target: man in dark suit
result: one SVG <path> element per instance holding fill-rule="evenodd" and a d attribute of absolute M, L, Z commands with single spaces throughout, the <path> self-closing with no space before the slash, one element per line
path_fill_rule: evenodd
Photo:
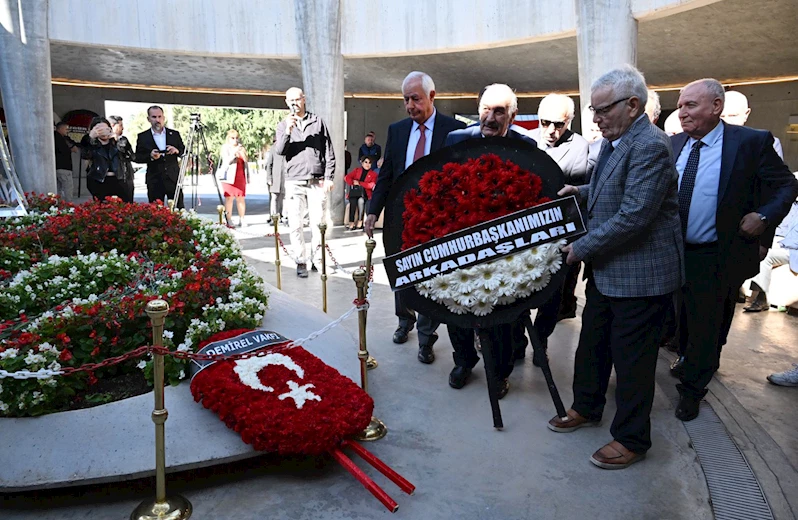
<path fill-rule="evenodd" d="M 138 133 L 135 156 L 135 162 L 147 164 L 146 178 L 149 203 L 158 200 L 166 202 L 166 198 L 173 198 L 177 187 L 179 172 L 178 157 L 184 153 L 185 147 L 179 132 L 165 127 L 165 121 L 163 109 L 158 106 L 150 106 L 147 111 L 151 129 Z M 182 189 L 176 203 L 175 207 L 184 208 Z"/>
<path fill-rule="evenodd" d="M 798 182 L 773 148 L 774 139 L 770 132 L 726 124 L 720 121 L 725 99 L 723 86 L 715 79 L 701 79 L 682 88 L 678 103 L 679 116 L 684 132 L 671 137 L 675 163 L 679 176 L 679 210 L 685 242 L 686 283 L 682 290 L 682 309 L 687 338 L 681 384 L 677 385 L 681 397 L 675 413 L 677 418 L 687 422 L 697 417 L 701 400 L 707 392 L 706 387 L 719 365 L 720 351 L 732 319 L 735 299 L 731 297 L 744 280 L 758 274 L 760 261 L 771 247 L 775 229 L 788 212 L 798 193 Z"/>
<path fill-rule="evenodd" d="M 598 162 L 589 185 L 563 188 L 559 195 L 575 195 L 585 203 L 587 233 L 564 248 L 569 266 L 583 260 L 589 273 L 581 334 L 576 354 L 573 389 L 574 401 L 565 418 L 553 417 L 547 425 L 554 432 L 571 432 L 585 426 L 597 426 L 602 416 L 611 372 L 614 364 L 617 380 L 615 398 L 617 409 L 610 431 L 614 440 L 595 452 L 590 459 L 593 464 L 603 469 L 622 469 L 644 458 L 651 445 L 650 414 L 653 402 L 657 359 L 667 305 L 672 305 L 672 294 L 681 287 L 683 280 L 683 246 L 678 213 L 677 178 L 668 137 L 645 117 L 644 106 L 648 96 L 644 77 L 633 67 L 628 65 L 604 74 L 591 86 L 591 103 L 594 115 L 604 138 Z"/>
<path fill-rule="evenodd" d="M 509 86 L 502 84 L 492 84 L 484 89 L 480 98 L 478 108 L 480 122 L 469 127 L 451 132 L 446 139 L 445 145 L 449 146 L 470 139 L 488 137 L 504 137 L 521 140 L 537 146 L 537 141 L 510 128 L 518 112 L 517 97 Z M 490 338 L 490 346 L 485 346 L 493 349 L 493 357 L 496 361 L 496 367 L 500 400 L 509 392 L 509 376 L 513 369 L 513 349 L 520 344 L 521 350 L 526 342 L 523 321 L 520 319 L 515 322 L 492 327 L 486 330 Z M 449 384 L 452 388 L 459 389 L 466 385 L 473 368 L 479 360 L 474 343 L 474 329 L 462 328 L 449 325 L 447 328 L 454 351 L 455 366 L 449 375 Z"/>
<path fill-rule="evenodd" d="M 449 132 L 465 127 L 465 124 L 437 112 L 434 107 L 435 87 L 431 77 L 423 72 L 415 71 L 407 75 L 402 84 L 402 91 L 408 118 L 389 125 L 383 163 L 369 204 L 368 215 L 364 223 L 364 229 L 368 236 L 372 238 L 375 223 L 386 204 L 386 200 L 394 181 L 415 161 L 441 148 Z M 418 360 L 423 363 L 428 364 L 434 361 L 433 345 L 438 337 L 436 331 L 438 323 L 419 313 L 418 320 L 419 346 Z M 416 313 L 403 300 L 400 292 L 395 292 L 395 311 L 400 323 L 393 336 L 394 343 L 403 343 L 407 341 L 409 332 L 416 323 Z M 386 215 L 386 221 L 392 219 L 391 215 Z M 387 255 L 397 251 L 386 251 Z"/>

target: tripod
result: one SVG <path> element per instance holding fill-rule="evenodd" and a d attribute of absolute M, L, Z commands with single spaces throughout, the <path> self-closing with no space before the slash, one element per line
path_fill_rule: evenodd
<path fill-rule="evenodd" d="M 206 142 L 205 133 L 205 128 L 200 119 L 200 114 L 194 112 L 190 117 L 190 129 L 184 153 L 181 162 L 173 200 L 177 201 L 182 189 L 185 195 L 184 186 L 187 172 L 190 177 L 191 187 L 191 208 L 195 208 L 201 204 L 197 193 L 200 170 L 200 157 L 206 157 L 209 169 L 215 185 L 220 205 L 224 205 L 224 201 L 218 180 L 215 174 L 214 164 Z M 225 221 L 229 227 L 231 223 L 225 211 Z"/>

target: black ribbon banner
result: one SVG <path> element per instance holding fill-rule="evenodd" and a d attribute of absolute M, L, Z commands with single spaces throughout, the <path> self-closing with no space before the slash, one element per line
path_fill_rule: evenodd
<path fill-rule="evenodd" d="M 383 262 L 392 290 L 397 291 L 431 279 L 438 275 L 462 268 L 471 267 L 546 243 L 574 237 L 586 233 L 578 203 L 573 195 L 516 212 L 478 225 L 467 228 L 413 247 L 385 258 Z"/>
<path fill-rule="evenodd" d="M 212 355 L 223 355 L 230 356 L 236 354 L 243 354 L 266 348 L 276 344 L 288 342 L 289 340 L 281 335 L 272 331 L 260 330 L 255 330 L 237 336 L 211 343 L 200 349 L 199 354 Z M 202 370 L 215 363 L 215 361 L 197 360 L 192 359 L 189 367 L 191 379 Z"/>

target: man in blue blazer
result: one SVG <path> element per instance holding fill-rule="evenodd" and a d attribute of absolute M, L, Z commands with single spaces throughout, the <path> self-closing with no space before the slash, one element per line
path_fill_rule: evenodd
<path fill-rule="evenodd" d="M 537 141 L 510 128 L 518 112 L 516 94 L 505 84 L 492 84 L 484 89 L 479 101 L 479 114 L 480 122 L 450 133 L 446 139 L 445 145 L 449 146 L 469 139 L 498 136 L 521 140 L 537 146 Z M 495 349 L 493 358 L 497 361 L 497 380 L 500 400 L 510 391 L 508 378 L 513 369 L 513 351 L 517 349 L 522 350 L 526 343 L 523 321 L 520 319 L 511 324 L 505 324 L 490 328 L 487 332 L 491 337 L 491 347 Z M 473 368 L 479 360 L 474 343 L 474 330 L 450 325 L 447 328 L 454 351 L 455 366 L 449 375 L 449 385 L 458 390 L 466 384 Z"/>
<path fill-rule="evenodd" d="M 379 215 L 386 206 L 386 200 L 394 182 L 413 162 L 443 147 L 447 135 L 454 130 L 463 128 L 465 124 L 437 112 L 434 107 L 435 87 L 430 76 L 422 72 L 414 71 L 407 75 L 402 84 L 402 91 L 406 110 L 409 117 L 393 124 L 388 128 L 384 159 L 369 205 L 368 215 L 364 223 L 364 229 L 368 236 L 372 238 L 375 223 Z M 435 331 L 440 323 L 420 314 L 418 318 L 419 350 L 418 357 L 420 362 L 427 364 L 434 362 L 433 345 L 438 337 Z M 416 312 L 403 301 L 400 292 L 395 292 L 395 312 L 400 321 L 393 337 L 394 343 L 405 343 L 408 339 L 408 334 L 416 323 Z M 386 214 L 386 220 L 392 220 L 392 216 Z M 389 255 L 398 251 L 385 251 Z"/>
<path fill-rule="evenodd" d="M 682 290 L 682 324 L 686 324 L 686 341 L 683 352 L 684 364 L 678 387 L 681 398 L 675 413 L 677 418 L 687 422 L 698 416 L 700 401 L 707 392 L 706 387 L 719 366 L 720 352 L 731 324 L 736 292 L 743 281 L 759 273 L 759 264 L 771 246 L 776 228 L 789 211 L 798 194 L 798 182 L 774 150 L 774 138 L 770 132 L 726 124 L 721 119 L 725 98 L 723 86 L 715 79 L 700 79 L 682 88 L 678 102 L 679 116 L 684 132 L 671 137 L 675 163 L 679 176 L 679 209 L 685 244 L 686 283 Z"/>

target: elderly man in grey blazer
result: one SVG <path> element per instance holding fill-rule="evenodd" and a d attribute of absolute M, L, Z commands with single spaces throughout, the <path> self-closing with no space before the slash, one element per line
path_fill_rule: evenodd
<path fill-rule="evenodd" d="M 645 80 L 637 69 L 628 65 L 607 73 L 595 81 L 591 88 L 591 106 L 604 139 L 598 162 L 588 186 L 564 186 L 559 195 L 575 195 L 586 202 L 587 233 L 564 248 L 569 266 L 583 260 L 589 273 L 582 329 L 576 355 L 573 389 L 574 401 L 565 418 L 554 417 L 548 427 L 555 432 L 570 432 L 582 427 L 598 425 L 602 416 L 611 369 L 615 367 L 617 382 L 615 397 L 617 409 L 610 431 L 614 440 L 595 452 L 589 460 L 603 469 L 622 469 L 644 458 L 650 446 L 650 416 L 654 394 L 656 361 L 667 306 L 671 304 L 672 293 L 681 287 L 684 279 L 683 244 L 678 210 L 677 179 L 670 143 L 665 133 L 650 123 L 644 111 L 647 95 Z"/>

